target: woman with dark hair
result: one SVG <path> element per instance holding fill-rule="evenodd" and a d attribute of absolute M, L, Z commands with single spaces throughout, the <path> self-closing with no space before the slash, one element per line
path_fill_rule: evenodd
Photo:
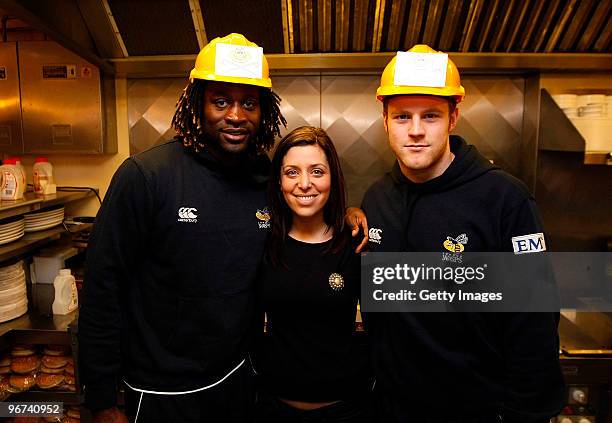
<path fill-rule="evenodd" d="M 354 253 L 350 231 L 344 223 L 345 205 L 345 185 L 337 153 L 332 142 L 323 129 L 304 126 L 291 131 L 278 145 L 273 158 L 268 193 L 272 227 L 259 277 L 260 301 L 268 318 L 268 332 L 256 354 L 256 367 L 261 377 L 262 391 L 258 401 L 258 422 L 342 422 L 361 423 L 370 421 L 368 368 L 366 348 L 359 345 L 354 334 L 354 325 L 360 286 L 359 256 Z"/>

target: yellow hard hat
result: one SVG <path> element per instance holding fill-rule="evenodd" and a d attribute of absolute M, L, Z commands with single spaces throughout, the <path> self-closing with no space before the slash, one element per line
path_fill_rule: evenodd
<path fill-rule="evenodd" d="M 397 53 L 390 62 L 386 66 L 381 77 L 381 83 L 376 94 L 378 100 L 382 102 L 385 96 L 418 94 L 448 97 L 454 97 L 457 103 L 461 102 L 465 96 L 465 89 L 461 85 L 459 72 L 452 60 L 448 59 L 446 66 L 446 70 L 445 85 L 440 87 L 430 86 L 420 86 L 400 85 L 396 84 L 396 74 Z M 441 53 L 426 45 L 420 44 L 411 48 L 408 52 L 417 53 L 439 54 Z"/>
<path fill-rule="evenodd" d="M 268 88 L 272 87 L 267 60 L 258 45 L 249 41 L 246 37 L 237 33 L 232 33 L 224 37 L 216 37 L 201 50 L 196 59 L 195 66 L 190 73 L 190 79 L 198 79 L 252 85 Z M 219 48 L 219 55 L 217 50 L 218 45 L 224 45 L 223 49 Z"/>

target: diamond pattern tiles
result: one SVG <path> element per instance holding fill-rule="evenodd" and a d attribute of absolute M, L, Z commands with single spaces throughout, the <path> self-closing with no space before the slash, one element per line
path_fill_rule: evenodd
<path fill-rule="evenodd" d="M 462 83 L 466 90 L 466 100 L 460 104 L 460 118 L 454 133 L 461 135 L 470 143 L 476 145 L 480 152 L 507 171 L 518 177 L 520 157 L 520 144 L 522 140 L 522 133 L 524 102 L 524 79 L 516 77 L 475 77 L 463 78 Z"/>
<path fill-rule="evenodd" d="M 382 121 L 382 108 L 375 98 L 375 94 L 379 81 L 379 77 L 372 75 L 354 75 L 350 76 L 323 76 L 321 84 L 322 89 L 321 98 L 321 112 L 322 128 L 326 130 L 334 143 L 340 156 L 347 187 L 349 205 L 359 205 L 365 192 L 372 182 L 379 178 L 390 169 L 395 159 L 388 145 Z"/>
<path fill-rule="evenodd" d="M 282 130 L 281 135 L 284 136 L 292 130 L 301 126 L 312 126 L 319 127 L 321 124 L 320 101 L 320 76 L 308 76 L 296 77 L 290 76 L 284 77 L 276 75 L 273 79 L 273 89 L 282 99 L 281 106 L 281 110 L 287 121 L 287 126 L 286 130 Z"/>
<path fill-rule="evenodd" d="M 170 127 L 176 104 L 186 84 L 186 80 L 182 78 L 164 78 L 162 79 L 134 79 L 128 81 L 128 117 L 130 136 L 130 153 L 135 154 L 173 138 L 175 134 L 174 130 Z"/>
<path fill-rule="evenodd" d="M 283 136 L 294 128 L 304 125 L 320 126 L 327 131 L 338 150 L 347 184 L 349 204 L 358 206 L 366 189 L 378 178 L 390 169 L 395 159 L 389 148 L 383 126 L 380 103 L 376 101 L 374 96 L 379 80 L 379 75 L 316 75 L 312 76 L 273 76 L 274 89 L 282 99 L 281 108 L 288 122 L 288 128 L 282 131 Z M 460 118 L 455 132 L 477 147 L 484 155 L 509 172 L 518 175 L 524 107 L 524 79 L 517 77 L 493 76 L 466 76 L 462 81 L 467 93 L 466 100 L 460 104 Z M 169 127 L 176 103 L 186 82 L 182 77 L 161 79 L 140 79 L 130 80 L 128 86 L 128 105 L 131 154 L 137 153 L 174 137 L 174 131 Z"/>

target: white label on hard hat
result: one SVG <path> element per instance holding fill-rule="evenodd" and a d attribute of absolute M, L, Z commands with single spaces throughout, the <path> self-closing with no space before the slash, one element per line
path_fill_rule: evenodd
<path fill-rule="evenodd" d="M 405 52 L 399 51 L 397 55 L 394 79 L 394 85 L 399 86 L 443 87 L 446 85 L 446 72 L 448 60 L 448 55 L 444 53 L 427 53 Z"/>
<path fill-rule="evenodd" d="M 260 47 L 255 47 L 220 43 L 216 45 L 215 74 L 223 76 L 255 78 L 262 79 L 262 71 L 263 49 Z"/>

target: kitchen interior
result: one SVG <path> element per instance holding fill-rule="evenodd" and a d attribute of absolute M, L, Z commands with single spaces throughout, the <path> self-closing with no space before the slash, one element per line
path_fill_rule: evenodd
<path fill-rule="evenodd" d="M 124 159 L 174 137 L 169 123 L 198 51 L 213 38 L 237 31 L 264 48 L 270 67 L 274 90 L 282 99 L 281 109 L 288 123 L 283 135 L 302 124 L 325 128 L 336 146 L 347 182 L 349 205 L 359 205 L 367 186 L 389 170 L 395 159 L 387 145 L 379 106 L 374 96 L 383 67 L 397 51 L 421 42 L 448 53 L 460 70 L 467 97 L 460 107 L 460 118 L 456 131 L 493 162 L 523 181 L 537 198 L 553 251 L 609 253 L 612 249 L 612 58 L 612 0 L 578 0 L 525 1 L 444 0 L 297 0 L 208 2 L 195 0 L 130 1 L 124 0 L 60 0 L 51 2 L 0 0 L 0 156 L 24 196 L 0 201 L 0 288 L 0 354 L 20 354 L 26 344 L 41 357 L 66 356 L 59 366 L 62 381 L 46 386 L 26 381 L 22 386 L 0 385 L 2 400 L 62 401 L 73 418 L 88 421 L 87 411 L 78 409 L 83 397 L 77 369 L 76 310 L 56 315 L 53 308 L 55 278 L 60 268 L 69 267 L 78 289 L 82 288 L 87 235 L 113 173 Z M 567 406 L 554 421 L 561 423 L 612 423 L 612 312 L 590 298 L 582 309 L 563 309 L 560 326 L 560 357 L 567 384 Z M 560 287 L 580 287 L 582 273 L 568 274 L 557 271 Z M 612 263 L 608 259 L 604 277 L 612 279 Z M 2 363 L 3 375 L 11 375 L 14 369 Z"/>

